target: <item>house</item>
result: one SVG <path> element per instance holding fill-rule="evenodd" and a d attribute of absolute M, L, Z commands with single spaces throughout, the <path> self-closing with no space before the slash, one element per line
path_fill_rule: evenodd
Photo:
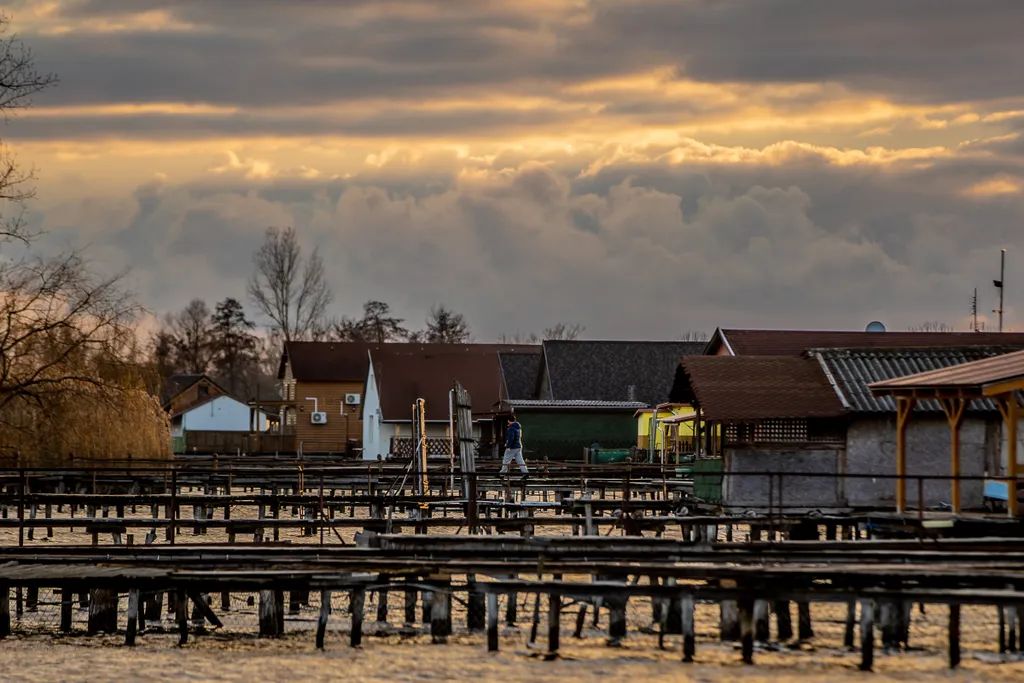
<path fill-rule="evenodd" d="M 169 377 L 162 383 L 160 400 L 164 410 L 172 414 L 179 414 L 188 407 L 213 396 L 226 395 L 228 392 L 211 378 L 204 374 L 176 374 Z"/>
<path fill-rule="evenodd" d="M 493 444 L 503 424 L 496 423 L 496 405 L 500 400 L 503 379 L 499 358 L 501 354 L 490 345 L 426 345 L 414 350 L 393 344 L 370 351 L 365 398 L 363 405 L 363 458 L 368 459 L 411 453 L 413 404 L 419 399 L 424 399 L 425 428 L 429 455 L 449 455 L 451 446 L 451 408 L 449 394 L 456 380 L 467 390 L 473 403 L 474 437 L 486 448 Z M 532 351 L 505 347 L 503 352 L 517 356 L 539 355 L 539 347 Z"/>
<path fill-rule="evenodd" d="M 654 451 L 660 452 L 667 441 L 667 451 L 673 453 L 680 452 L 688 454 L 693 452 L 694 421 L 695 412 L 690 405 L 669 403 L 637 410 L 634 415 L 637 421 L 637 449 L 646 450 L 652 448 L 651 432 L 652 424 L 656 424 L 653 444 Z"/>
<path fill-rule="evenodd" d="M 784 506 L 788 508 L 893 508 L 896 488 L 891 477 L 896 474 L 896 402 L 890 397 L 873 395 L 868 385 L 922 371 L 953 367 L 1022 347 L 971 345 L 928 347 L 807 348 L 797 355 L 714 355 L 682 358 L 672 392 L 673 400 L 692 400 L 707 422 L 721 426 L 721 436 L 714 445 L 724 458 L 723 500 L 728 506 Z M 925 506 L 949 504 L 951 489 L 949 480 L 926 478 L 950 475 L 950 432 L 938 401 L 919 401 L 916 410 L 919 415 L 908 428 L 907 475 L 920 476 Z M 998 409 L 991 401 L 973 401 L 967 410 L 960 438 L 961 474 L 979 476 L 998 468 L 1002 437 Z M 982 481 L 962 482 L 961 498 L 965 508 L 982 506 Z M 908 501 L 916 506 L 919 488 L 911 486 Z M 794 347 L 774 346 L 773 351 L 791 351 Z"/>
<path fill-rule="evenodd" d="M 521 347 L 498 344 L 426 344 L 404 343 L 374 344 L 359 342 L 287 342 L 284 347 L 277 376 L 281 383 L 281 400 L 277 401 L 283 412 L 282 419 L 285 429 L 293 431 L 297 447 L 306 453 L 347 451 L 361 448 L 366 434 L 364 428 L 364 403 L 372 355 L 380 352 L 388 356 L 405 355 L 414 356 L 439 352 L 472 354 L 484 352 L 494 355 L 503 351 L 514 351 Z M 377 414 L 372 410 L 370 415 L 379 427 Z M 451 383 L 449 378 L 445 388 L 449 388 Z M 411 420 L 411 411 L 405 418 Z"/>
<path fill-rule="evenodd" d="M 667 402 L 673 373 L 682 355 L 702 352 L 704 343 L 649 341 L 585 341 L 547 340 L 542 343 L 539 361 L 504 355 L 500 357 L 503 380 L 502 410 L 513 410 L 524 429 L 524 446 L 528 453 L 559 459 L 575 460 L 583 458 L 583 449 L 597 443 L 606 448 L 628 448 L 637 444 L 637 427 L 636 410 Z M 525 380 L 531 371 L 535 373 L 532 388 Z"/>
<path fill-rule="evenodd" d="M 996 332 L 885 332 L 806 330 L 744 329 L 718 328 L 700 352 L 704 355 L 719 355 L 742 356 L 751 355 L 800 356 L 809 348 L 926 348 L 976 346 L 1024 346 L 1024 333 Z"/>
<path fill-rule="evenodd" d="M 233 432 L 248 433 L 254 428 L 262 433 L 270 427 L 267 412 L 260 411 L 256 425 L 251 424 L 251 414 L 248 404 L 225 394 L 210 396 L 170 415 L 172 437 L 181 437 L 187 432 Z"/>

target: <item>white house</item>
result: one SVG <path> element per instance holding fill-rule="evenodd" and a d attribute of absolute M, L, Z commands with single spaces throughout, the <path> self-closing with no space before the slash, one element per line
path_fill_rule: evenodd
<path fill-rule="evenodd" d="M 180 437 L 187 431 L 250 432 L 250 409 L 248 405 L 232 397 L 225 395 L 218 395 L 189 407 L 171 416 L 171 430 L 172 436 Z M 266 431 L 269 425 L 266 413 L 260 410 L 256 427 L 261 432 Z"/>

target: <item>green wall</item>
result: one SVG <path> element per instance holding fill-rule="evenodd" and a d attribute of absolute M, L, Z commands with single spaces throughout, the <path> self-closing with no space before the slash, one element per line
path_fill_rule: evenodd
<path fill-rule="evenodd" d="M 582 461 L 584 448 L 599 442 L 604 448 L 629 448 L 637 443 L 637 422 L 631 411 L 599 412 L 586 411 L 572 412 L 527 412 L 520 409 L 516 415 L 523 428 L 525 455 L 527 459 L 539 459 L 545 456 L 552 460 L 565 460 Z"/>

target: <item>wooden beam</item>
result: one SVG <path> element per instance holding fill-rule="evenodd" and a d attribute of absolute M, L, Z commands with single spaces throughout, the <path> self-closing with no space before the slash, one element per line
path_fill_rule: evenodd
<path fill-rule="evenodd" d="M 995 397 L 1007 394 L 1014 391 L 1024 391 L 1024 377 L 1022 377 L 991 384 L 982 387 L 982 393 L 986 396 Z"/>
<path fill-rule="evenodd" d="M 942 398 L 940 403 L 945 413 L 950 426 L 951 440 L 951 487 L 952 503 L 954 514 L 959 514 L 961 510 L 961 495 L 959 478 L 961 473 L 960 440 L 960 432 L 964 419 L 967 402 L 961 398 Z M 919 506 L 923 505 L 923 501 L 918 501 Z"/>
<path fill-rule="evenodd" d="M 897 473 L 897 513 L 904 513 L 906 509 L 906 432 L 907 420 L 916 402 L 913 397 L 897 396 L 897 428 L 896 455 L 897 461 L 896 465 Z"/>

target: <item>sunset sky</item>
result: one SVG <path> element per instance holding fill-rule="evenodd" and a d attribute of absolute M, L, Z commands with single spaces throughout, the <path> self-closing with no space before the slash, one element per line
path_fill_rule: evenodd
<path fill-rule="evenodd" d="M 416 326 L 433 303 L 464 311 L 479 341 L 566 321 L 585 324 L 588 337 L 666 338 L 718 326 L 862 328 L 875 318 L 896 329 L 936 319 L 966 330 L 972 290 L 978 286 L 982 313 L 995 308 L 1000 247 L 1007 248 L 1007 326 L 1024 330 L 1024 1 L 1012 0 L 17 0 L 6 3 L 12 29 L 33 49 L 39 69 L 56 73 L 61 82 L 2 128 L 2 139 L 39 175 L 30 217 L 52 247 L 85 246 L 99 268 L 133 267 L 130 279 L 143 303 L 157 313 L 179 308 L 192 298 L 244 297 L 253 252 L 269 225 L 295 225 L 306 245 L 320 244 L 335 295 L 334 313 L 354 315 L 368 298 L 383 299 Z"/>

